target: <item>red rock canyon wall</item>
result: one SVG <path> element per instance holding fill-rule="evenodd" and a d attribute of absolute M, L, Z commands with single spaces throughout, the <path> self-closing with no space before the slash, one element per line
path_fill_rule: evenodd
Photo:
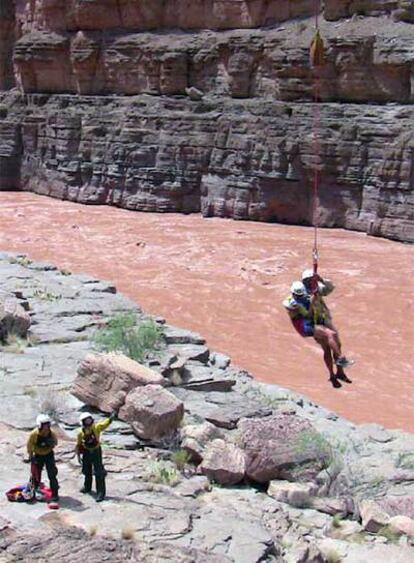
<path fill-rule="evenodd" d="M 218 216 L 299 223 L 311 222 L 311 179 L 317 166 L 322 176 L 319 206 L 321 224 L 356 229 L 391 238 L 414 241 L 413 211 L 414 201 L 414 15 L 412 2 L 380 0 L 326 0 L 321 25 L 327 48 L 325 64 L 320 68 L 320 159 L 315 156 L 317 110 L 312 102 L 316 75 L 309 65 L 309 46 L 313 33 L 314 0 L 123 0 L 3 0 L 0 15 L 0 90 L 0 189 L 18 188 L 88 203 L 107 203 L 138 210 L 196 212 Z"/>

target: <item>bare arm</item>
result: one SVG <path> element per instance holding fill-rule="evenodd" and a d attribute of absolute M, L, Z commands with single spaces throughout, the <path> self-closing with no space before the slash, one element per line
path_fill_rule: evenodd
<path fill-rule="evenodd" d="M 324 279 L 320 277 L 319 276 L 318 283 L 318 290 L 320 295 L 322 296 L 326 296 L 332 293 L 335 288 L 333 282 L 328 279 Z"/>

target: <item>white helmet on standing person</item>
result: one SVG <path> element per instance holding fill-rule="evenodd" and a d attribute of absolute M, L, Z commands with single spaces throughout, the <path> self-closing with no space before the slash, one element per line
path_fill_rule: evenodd
<path fill-rule="evenodd" d="M 314 273 L 313 269 L 308 268 L 310 269 L 305 269 L 302 274 L 302 281 L 310 279 L 314 277 Z"/>
<path fill-rule="evenodd" d="M 306 289 L 304 285 L 301 281 L 294 281 L 291 287 L 291 293 L 296 296 L 303 296 L 307 294 Z"/>
<path fill-rule="evenodd" d="M 36 424 L 39 429 L 41 428 L 43 424 L 51 424 L 51 418 L 46 414 L 39 414 L 36 419 Z"/>
<path fill-rule="evenodd" d="M 91 413 L 87 412 L 83 412 L 85 413 L 81 413 L 79 417 L 79 424 L 83 426 L 85 421 L 89 418 L 91 418 L 93 422 L 93 417 Z"/>

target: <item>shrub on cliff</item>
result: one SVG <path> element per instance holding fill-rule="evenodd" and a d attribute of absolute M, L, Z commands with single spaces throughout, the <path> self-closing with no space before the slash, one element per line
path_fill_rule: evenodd
<path fill-rule="evenodd" d="M 150 353 L 155 351 L 160 345 L 162 338 L 162 330 L 153 320 L 138 322 L 135 314 L 131 313 L 122 313 L 114 316 L 105 327 L 98 330 L 94 336 L 94 343 L 97 349 L 107 352 L 121 352 L 135 361 L 142 362 Z"/>

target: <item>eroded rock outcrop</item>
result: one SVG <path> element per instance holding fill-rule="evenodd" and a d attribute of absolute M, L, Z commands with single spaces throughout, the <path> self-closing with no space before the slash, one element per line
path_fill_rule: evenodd
<path fill-rule="evenodd" d="M 79 367 L 77 376 L 72 387 L 72 394 L 87 404 L 98 408 L 106 412 L 117 411 L 124 405 L 126 396 L 134 389 L 139 386 L 152 385 L 163 385 L 167 382 L 160 374 L 146 367 L 121 354 L 110 353 L 106 354 L 88 354 Z"/>
<path fill-rule="evenodd" d="M 30 315 L 16 299 L 9 297 L 0 297 L 0 341 L 6 341 L 9 336 L 16 336 L 22 338 L 26 338 L 30 327 L 31 322 Z"/>
<path fill-rule="evenodd" d="M 149 440 L 159 438 L 172 433 L 177 429 L 184 415 L 184 404 L 169 392 L 159 385 L 148 385 L 148 386 L 135 389 L 126 396 L 125 403 L 119 411 L 119 417 L 130 424 L 135 434 L 140 438 Z"/>
<path fill-rule="evenodd" d="M 76 99 L 54 97 L 23 121 L 21 135 L 27 151 L 23 152 L 21 186 L 30 191 L 89 204 L 110 204 L 141 211 L 201 212 L 205 215 L 255 220 L 310 223 L 312 214 L 311 195 L 314 157 L 312 127 L 313 111 L 310 105 L 295 106 L 285 103 L 248 101 L 224 103 L 212 100 L 202 106 L 183 100 L 166 101 L 148 98 L 110 100 L 95 98 L 96 106 L 92 107 L 89 100 L 78 98 L 75 108 L 67 109 L 61 107 Z M 321 225 L 351 228 L 402 240 L 413 240 L 412 208 L 413 204 L 412 171 L 413 140 L 411 127 L 414 111 L 410 107 L 346 106 L 325 105 L 322 109 L 321 184 L 319 192 L 319 221 Z M 0 124 L 8 136 L 2 139 L 6 154 L 15 155 L 21 150 L 19 126 L 9 121 Z"/>
<path fill-rule="evenodd" d="M 206 28 L 217 29 L 250 28 L 298 17 L 311 15 L 314 11 L 313 0 L 282 0 L 276 4 L 261 0 L 195 0 L 189 4 L 186 0 L 89 0 L 85 3 L 74 0 L 52 0 L 47 2 L 40 0 L 34 2 L 20 1 L 19 18 L 23 29 L 31 28 L 61 30 L 85 29 L 90 30 L 112 30 L 116 29 L 139 30 L 166 28 L 201 29 Z"/>
<path fill-rule="evenodd" d="M 212 481 L 225 485 L 233 485 L 242 481 L 244 477 L 246 468 L 246 460 L 243 451 L 235 445 L 220 439 L 215 439 L 209 444 L 200 467 L 201 471 Z"/>
<path fill-rule="evenodd" d="M 401 515 L 390 518 L 388 524 L 391 530 L 395 532 L 398 535 L 405 535 L 414 538 L 414 520 L 406 516 Z"/>
<path fill-rule="evenodd" d="M 90 561 L 116 560 L 117 562 L 144 561 L 155 563 L 161 560 L 174 560 L 180 563 L 220 563 L 224 560 L 206 552 L 190 549 L 169 546 L 162 542 L 154 542 L 150 545 L 142 542 L 134 541 L 134 538 L 115 539 L 109 536 L 95 538 L 80 528 L 60 526 L 52 532 L 45 530 L 25 534 L 11 527 L 3 526 L 0 531 L 0 545 L 6 561 L 16 561 L 24 559 L 31 562 L 45 560 L 56 563 L 63 560 L 73 563 L 82 563 L 86 558 Z"/>
<path fill-rule="evenodd" d="M 362 15 L 366 15 L 384 13 L 390 13 L 398 7 L 398 0 L 325 0 L 325 17 L 330 20 L 336 20 L 352 16 L 355 14 Z"/>
<path fill-rule="evenodd" d="M 379 499 L 379 504 L 382 509 L 392 516 L 403 515 L 408 517 L 414 520 L 414 496 L 410 495 L 400 495 L 398 496 L 388 495 L 383 498 Z"/>
<path fill-rule="evenodd" d="M 205 31 L 185 34 L 152 32 L 113 34 L 105 39 L 97 32 L 81 31 L 63 33 L 47 30 L 34 30 L 22 36 L 15 44 L 14 59 L 17 80 L 24 93 L 58 93 L 98 95 L 102 94 L 131 95 L 147 94 L 169 96 L 198 91 L 205 95 L 229 98 L 264 98 L 285 101 L 314 101 L 315 77 L 320 76 L 320 99 L 325 102 L 385 103 L 390 102 L 408 103 L 413 100 L 412 87 L 413 70 L 411 26 L 399 23 L 396 38 L 390 37 L 394 30 L 393 25 L 387 21 L 385 30 L 377 35 L 374 22 L 365 30 L 362 21 L 355 28 L 347 21 L 341 33 L 327 24 L 325 32 L 326 51 L 324 65 L 317 70 L 309 66 L 309 45 L 312 38 L 312 24 L 309 20 L 303 27 L 291 24 L 282 30 L 276 29 L 214 33 Z"/>
<path fill-rule="evenodd" d="M 316 436 L 311 424 L 305 419 L 292 415 L 277 414 L 269 417 L 248 419 L 241 420 L 238 426 L 238 433 L 237 444 L 245 452 L 246 460 L 246 476 L 258 482 L 265 483 L 275 479 L 297 480 L 301 481 L 314 479 L 328 459 L 328 454 L 314 438 Z"/>
<path fill-rule="evenodd" d="M 145 211 L 201 212 L 207 216 L 309 224 L 312 218 L 311 183 L 317 167 L 321 176 L 319 225 L 355 229 L 400 240 L 413 241 L 414 142 L 412 133 L 414 68 L 412 22 L 414 18 L 412 4 L 403 0 L 326 1 L 320 24 L 326 47 L 325 63 L 316 70 L 309 67 L 309 46 L 314 30 L 314 0 L 287 0 L 275 3 L 258 0 L 210 0 L 206 2 L 113 0 L 80 2 L 18 0 L 15 6 L 8 2 L 0 39 L 8 53 L 0 62 L 0 88 L 9 88 L 12 49 L 16 82 L 24 96 L 16 106 L 15 94 L 1 96 L 7 114 L 0 118 L 0 189 L 19 188 L 84 203 L 103 203 Z M 320 156 L 316 156 L 315 108 L 313 104 L 317 76 L 321 103 Z"/>
<path fill-rule="evenodd" d="M 317 494 L 317 486 L 313 483 L 298 483 L 286 481 L 277 481 L 275 480 L 270 482 L 267 493 L 278 501 L 286 503 L 292 506 L 300 507 L 302 506 L 306 507 L 311 505 L 311 499 Z"/>
<path fill-rule="evenodd" d="M 366 531 L 371 532 L 376 532 L 388 524 L 390 519 L 389 515 L 384 511 L 383 511 L 377 503 L 371 500 L 363 500 L 360 506 L 360 512 L 363 526 Z"/>
<path fill-rule="evenodd" d="M 15 39 L 15 28 L 16 24 L 15 17 L 15 9 L 14 0 L 3 0 L 0 4 L 0 90 L 5 90 L 12 87 L 14 84 L 14 79 L 12 63 L 13 50 Z"/>
<path fill-rule="evenodd" d="M 181 447 L 188 452 L 190 458 L 193 462 L 198 463 L 202 461 L 206 450 L 210 442 L 214 440 L 221 439 L 224 437 L 223 432 L 218 428 L 209 422 L 205 422 L 201 424 L 191 425 L 186 425 L 181 432 Z"/>

